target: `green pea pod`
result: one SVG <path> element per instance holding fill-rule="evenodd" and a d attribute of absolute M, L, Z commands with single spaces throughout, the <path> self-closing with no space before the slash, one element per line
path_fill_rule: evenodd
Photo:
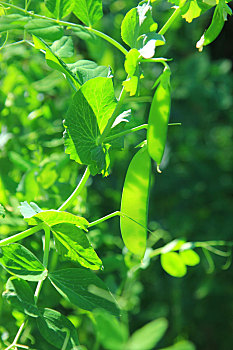
<path fill-rule="evenodd" d="M 139 150 L 132 159 L 127 171 L 122 194 L 121 207 L 121 211 L 125 216 L 120 218 L 121 234 L 126 247 L 133 253 L 143 258 L 146 249 L 147 229 L 148 202 L 149 196 L 151 165 L 151 161 L 146 146 L 145 146 Z"/>
<path fill-rule="evenodd" d="M 225 3 L 225 0 L 219 0 L 219 2 L 215 9 L 213 17 L 210 25 L 206 31 L 202 36 L 198 42 L 197 41 L 196 47 L 201 51 L 203 50 L 203 46 L 209 45 L 211 43 L 216 39 L 221 32 L 224 25 L 224 23 L 227 19 L 227 14 L 231 15 L 232 11 L 229 6 Z"/>
<path fill-rule="evenodd" d="M 171 100 L 170 85 L 170 70 L 167 68 L 165 68 L 164 72 L 163 72 L 157 88 L 154 95 L 151 106 L 149 116 L 147 133 L 147 137 L 148 151 L 150 156 L 157 164 L 157 168 L 158 172 L 161 172 L 159 168 L 164 152 L 167 135 L 167 131 L 170 113 Z"/>

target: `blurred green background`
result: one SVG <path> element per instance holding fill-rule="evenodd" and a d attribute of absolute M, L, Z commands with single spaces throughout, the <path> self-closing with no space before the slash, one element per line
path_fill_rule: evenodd
<path fill-rule="evenodd" d="M 232 136 L 233 102 L 233 76 L 232 69 L 233 47 L 233 18 L 229 19 L 218 39 L 201 53 L 197 52 L 195 45 L 210 22 L 212 10 L 189 24 L 182 19 L 176 22 L 166 35 L 167 46 L 158 48 L 156 56 L 174 58 L 171 63 L 172 75 L 172 101 L 171 122 L 181 122 L 182 126 L 170 127 L 165 155 L 162 167 L 162 175 L 156 174 L 154 166 L 153 185 L 150 198 L 149 228 L 163 233 L 166 242 L 176 238 L 184 238 L 191 241 L 221 239 L 230 241 L 232 230 L 232 176 L 233 140 Z M 43 54 L 24 44 L 5 48 L 0 53 L 0 201 L 7 209 L 6 218 L 0 220 L 0 239 L 27 228 L 18 210 L 19 201 L 33 201 L 45 209 L 57 208 L 73 190 L 85 170 L 65 155 L 62 137 L 63 129 L 62 123 L 73 92 L 61 74 L 53 71 L 47 66 Z M 160 347 L 167 346 L 180 339 L 190 339 L 198 350 L 230 350 L 233 345 L 233 303 L 232 294 L 233 280 L 232 267 L 222 271 L 225 259 L 214 256 L 215 268 L 210 268 L 200 250 L 201 264 L 190 269 L 186 277 L 179 279 L 167 275 L 162 269 L 158 260 L 153 260 L 148 267 L 137 272 L 124 287 L 122 298 L 127 313 L 131 333 L 151 320 L 163 316 L 169 320 L 169 329 L 160 343 Z M 75 203 L 73 212 L 81 214 L 91 221 L 119 209 L 123 183 L 128 164 L 134 153 L 134 146 L 145 138 L 145 131 L 126 137 L 124 151 L 111 151 L 111 175 L 104 179 L 99 175 L 89 180 L 88 185 Z M 115 294 L 126 277 L 129 264 L 128 255 L 122 256 L 123 244 L 120 237 L 119 220 L 115 218 L 93 229 L 88 235 L 104 263 L 105 269 L 100 275 Z M 112 66 L 117 96 L 120 90 L 121 83 L 125 78 L 123 55 L 102 40 L 89 38 L 85 41 L 73 35 L 76 55 L 66 62 L 74 62 L 80 58 L 94 60 L 99 64 Z M 88 350 L 93 348 L 95 334 L 91 314 L 78 309 L 63 301 L 52 287 L 46 284 L 39 301 L 43 306 L 55 308 L 68 316 L 78 329 L 80 341 Z M 104 0 L 104 18 L 96 27 L 120 41 L 120 25 L 125 13 L 138 2 L 131 0 Z M 10 307 L 0 298 L 0 333 L 3 341 L 15 334 L 23 316 L 15 310 L 12 316 Z M 144 76 L 141 89 L 142 95 L 152 96 L 151 87 L 161 71 L 161 65 L 151 63 L 143 66 Z M 125 109 L 132 108 L 135 123 L 147 123 L 149 104 L 132 102 L 125 105 Z M 153 15 L 159 26 L 163 25 L 171 12 L 169 2 L 160 1 L 153 3 Z M 27 329 L 31 332 L 32 349 L 47 349 L 47 344 L 39 335 L 32 321 Z M 41 234 L 37 233 L 32 239 L 24 240 L 25 245 L 41 256 Z M 4 290 L 7 275 L 1 268 L 0 291 Z M 54 249 L 50 264 L 53 269 L 57 263 L 58 257 Z M 10 40 L 20 40 L 23 34 L 17 32 L 10 36 Z M 34 2 L 34 6 L 40 11 L 40 2 Z M 61 266 L 67 267 L 70 263 L 60 262 Z M 77 22 L 75 16 L 71 16 L 70 21 Z"/>

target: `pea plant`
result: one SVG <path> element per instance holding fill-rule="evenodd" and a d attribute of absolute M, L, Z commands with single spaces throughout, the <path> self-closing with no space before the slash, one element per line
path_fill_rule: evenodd
<path fill-rule="evenodd" d="M 154 1 L 142 1 L 126 13 L 121 25 L 121 33 L 122 43 L 93 27 L 103 17 L 102 0 L 55 0 L 35 1 L 26 0 L 23 7 L 19 7 L 22 1 L 0 2 L 0 40 L 2 49 L 6 50 L 13 45 L 24 44 L 42 52 L 49 67 L 61 73 L 73 91 L 68 110 L 64 118 L 64 138 L 65 152 L 76 162 L 86 167 L 79 183 L 67 200 L 57 208 L 41 208 L 34 202 L 21 202 L 20 211 L 30 228 L 0 241 L 0 264 L 11 276 L 6 284 L 3 296 L 12 306 L 25 314 L 25 318 L 11 344 L 7 344 L 5 350 L 22 348 L 29 349 L 27 345 L 20 344 L 19 340 L 28 323 L 34 319 L 41 334 L 48 343 L 61 350 L 85 349 L 79 342 L 77 331 L 71 321 L 59 312 L 45 307 L 41 308 L 37 304 L 44 281 L 48 280 L 61 296 L 71 304 L 93 313 L 93 320 L 96 324 L 99 342 L 104 348 L 112 350 L 153 349 L 163 336 L 167 328 L 167 321 L 163 318 L 152 321 L 129 337 L 126 327 L 120 319 L 125 312 L 119 295 L 113 295 L 101 278 L 101 270 L 105 267 L 87 237 L 88 229 L 119 215 L 121 233 L 125 248 L 131 255 L 133 261 L 129 275 L 142 268 L 155 258 L 160 258 L 162 268 L 171 276 L 182 277 L 187 273 L 187 267 L 197 265 L 201 259 L 195 249 L 202 249 L 208 262 L 212 262 L 211 253 L 228 258 L 227 264 L 229 265 L 232 243 L 223 241 L 193 242 L 177 239 L 155 249 L 148 245 L 147 238 L 148 232 L 156 243 L 161 238 L 157 232 L 148 229 L 148 207 L 152 173 L 157 173 L 157 183 L 161 172 L 168 127 L 180 127 L 180 123 L 169 123 L 171 103 L 171 79 L 170 58 L 159 57 L 160 46 L 166 45 L 166 35 L 173 23 L 181 17 L 190 22 L 215 6 L 212 21 L 196 45 L 199 51 L 214 41 L 220 33 L 231 10 L 226 1 L 171 0 L 173 13 L 160 29 L 152 16 L 152 8 Z M 136 152 L 128 166 L 122 191 L 121 206 L 115 212 L 91 222 L 68 211 L 85 186 L 89 178 L 101 174 L 104 178 L 110 175 L 111 149 L 124 149 L 124 140 L 129 134 L 136 133 L 143 129 L 147 130 L 146 140 L 136 145 Z M 121 94 L 117 98 L 114 84 L 114 73 L 110 67 L 99 66 L 94 61 L 82 60 L 71 63 L 66 60 L 74 55 L 72 35 L 78 35 L 86 41 L 91 37 L 98 37 L 112 45 L 125 56 L 124 66 L 126 78 L 121 84 Z M 161 64 L 162 72 L 155 80 L 147 124 L 143 124 L 128 128 L 128 121 L 133 118 L 133 111 L 125 108 L 126 103 L 137 100 L 148 103 L 148 99 L 141 95 L 140 85 L 143 80 L 148 78 L 143 74 L 143 65 Z M 18 242 L 40 232 L 43 232 L 43 261 L 39 260 L 34 253 Z M 50 251 L 54 244 L 58 253 L 64 260 L 71 261 L 74 267 L 63 269 L 57 267 L 53 272 L 49 268 Z M 172 349 L 193 349 L 193 345 L 186 340 L 168 348 Z M 6 209 L 0 204 L 0 216 L 4 217 Z M 20 40 L 13 41 L 12 34 L 16 33 Z M 228 247 L 228 251 L 215 248 L 218 246 Z M 68 19 L 74 16 L 78 19 L 73 22 Z M 37 283 L 35 290 L 33 282 Z"/>

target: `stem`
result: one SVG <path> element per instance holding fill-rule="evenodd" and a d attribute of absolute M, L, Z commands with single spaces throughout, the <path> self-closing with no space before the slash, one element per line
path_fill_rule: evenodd
<path fill-rule="evenodd" d="M 47 269 L 48 263 L 49 252 L 50 246 L 50 228 L 49 226 L 45 226 L 44 228 L 45 234 L 44 249 L 43 264 Z"/>
<path fill-rule="evenodd" d="M 129 52 L 122 46 L 122 45 L 112 38 L 105 34 L 101 32 L 90 27 L 83 26 L 69 22 L 65 21 L 63 21 L 48 17 L 36 14 L 30 11 L 27 11 L 27 9 L 23 9 L 19 7 L 12 4 L 0 1 L 0 4 L 4 5 L 4 6 L 12 8 L 25 14 L 35 18 L 46 19 L 55 23 L 61 25 L 68 27 L 78 28 L 82 27 L 90 32 L 94 33 L 97 36 L 103 39 L 111 44 L 119 50 L 125 55 Z"/>
<path fill-rule="evenodd" d="M 25 231 L 19 233 L 10 237 L 4 239 L 0 241 L 0 246 L 2 246 L 10 243 L 14 243 L 33 234 L 44 228 L 44 223 L 42 223 Z"/>
<path fill-rule="evenodd" d="M 40 291 L 41 291 L 44 280 L 40 280 L 37 285 L 34 295 L 35 304 L 36 303 L 37 303 L 39 297 Z"/>
<path fill-rule="evenodd" d="M 18 346 L 17 341 L 18 341 L 20 337 L 27 322 L 27 320 L 23 322 L 20 327 L 11 345 L 10 345 L 4 350 L 9 350 L 13 347 Z M 27 348 L 29 347 L 24 347 Z"/>
<path fill-rule="evenodd" d="M 89 167 L 87 167 L 84 173 L 82 178 L 76 188 L 66 201 L 57 209 L 60 210 L 64 210 L 73 203 L 73 202 L 82 190 L 84 187 L 90 175 L 90 172 Z"/>
<path fill-rule="evenodd" d="M 140 62 L 152 62 L 165 64 L 167 61 L 172 61 L 172 59 L 165 58 L 161 57 L 162 58 L 157 58 L 143 59 L 144 58 L 140 59 Z"/>
<path fill-rule="evenodd" d="M 175 10 L 171 16 L 161 29 L 158 33 L 158 34 L 163 35 L 164 35 L 169 28 L 175 20 L 176 20 L 180 13 L 180 8 L 176 6 L 174 6 Z"/>

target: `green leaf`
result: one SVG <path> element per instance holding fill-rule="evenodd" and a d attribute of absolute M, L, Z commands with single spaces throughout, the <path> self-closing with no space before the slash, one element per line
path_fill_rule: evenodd
<path fill-rule="evenodd" d="M 71 0 L 45 0 L 45 4 L 49 11 L 53 14 L 56 19 L 60 19 L 67 16 L 73 11 L 73 6 L 74 8 L 75 1 Z"/>
<path fill-rule="evenodd" d="M 121 29 L 121 36 L 123 40 L 126 44 L 132 48 L 138 48 L 137 44 L 137 40 L 139 36 L 147 33 L 157 31 L 157 24 L 153 21 L 152 14 L 152 8 L 148 3 L 140 5 L 132 9 L 127 13 L 122 22 Z"/>
<path fill-rule="evenodd" d="M 166 142 L 168 125 L 170 114 L 171 95 L 170 92 L 170 70 L 166 69 L 162 74 L 160 82 L 155 92 L 152 102 L 149 115 L 147 135 L 148 149 L 149 154 L 153 160 L 157 162 L 158 168 L 161 162 L 164 152 Z"/>
<path fill-rule="evenodd" d="M 161 349 L 159 350 L 194 350 L 196 349 L 193 343 L 192 343 L 188 341 L 184 340 L 185 341 L 181 341 L 171 346 Z"/>
<path fill-rule="evenodd" d="M 54 42 L 51 47 L 51 51 L 57 56 L 63 58 L 68 58 L 73 56 L 74 54 L 74 49 L 73 42 L 71 37 L 63 36 L 62 38 Z"/>
<path fill-rule="evenodd" d="M 138 62 L 140 55 L 139 51 L 136 49 L 132 49 L 127 53 L 126 57 L 124 67 L 125 65 L 125 70 L 129 77 L 132 77 L 135 73 L 138 63 Z"/>
<path fill-rule="evenodd" d="M 4 207 L 0 204 L 0 217 L 5 217 L 5 211 Z"/>
<path fill-rule="evenodd" d="M 59 349 L 74 350 L 79 344 L 78 336 L 75 328 L 71 321 L 59 312 L 51 309 L 45 308 L 40 311 L 40 315 L 37 319 L 37 324 L 40 332 L 44 339 L 48 342 L 55 347 Z M 65 343 L 67 347 L 63 347 Z"/>
<path fill-rule="evenodd" d="M 111 71 L 109 67 L 103 66 L 98 66 L 95 62 L 87 60 L 80 60 L 75 63 L 66 65 L 68 66 L 68 67 L 73 73 L 76 77 L 80 85 L 82 85 L 89 80 L 98 77 L 111 77 Z"/>
<path fill-rule="evenodd" d="M 25 24 L 27 24 L 30 19 L 29 17 L 25 17 L 17 14 L 13 14 L 9 15 L 6 15 L 0 16 L 0 32 L 3 32 L 11 30 L 22 29 L 24 28 Z"/>
<path fill-rule="evenodd" d="M 186 266 L 181 258 L 178 253 L 174 252 L 167 252 L 169 253 L 162 254 L 161 257 L 161 264 L 163 268 L 166 272 L 172 276 L 177 277 L 182 277 L 186 274 L 187 270 Z"/>
<path fill-rule="evenodd" d="M 0 247 L 0 263 L 8 272 L 21 278 L 30 281 L 37 281 L 45 279 L 47 276 L 47 270 L 42 264 L 36 257 L 33 253 L 23 246 L 17 243 L 13 243 Z"/>
<path fill-rule="evenodd" d="M 124 324 L 120 323 L 115 317 L 105 311 L 101 310 L 95 310 L 94 312 L 94 316 L 96 323 L 97 337 L 99 341 L 103 346 L 106 349 L 112 350 L 116 350 L 125 349 L 125 344 L 127 340 L 127 330 Z"/>
<path fill-rule="evenodd" d="M 20 207 L 19 205 L 20 212 L 25 219 L 29 218 L 33 216 L 42 211 L 38 206 L 36 203 L 32 202 L 31 201 L 29 205 L 27 201 L 23 201 L 25 202 L 20 202 Z"/>
<path fill-rule="evenodd" d="M 80 20 L 87 26 L 91 26 L 101 19 L 103 15 L 102 6 L 102 0 L 80 0 L 77 2 L 75 2 L 75 6 L 73 11 L 74 13 L 78 18 Z"/>
<path fill-rule="evenodd" d="M 183 261 L 185 265 L 191 266 L 195 266 L 195 265 L 199 264 L 200 260 L 200 258 L 198 254 L 194 251 L 190 249 L 186 250 L 181 250 L 179 254 Z"/>
<path fill-rule="evenodd" d="M 72 28 L 72 34 L 76 35 L 78 37 L 83 40 L 89 40 L 97 38 L 95 34 L 91 32 L 83 26 L 81 25 L 76 25 L 76 26 Z"/>
<path fill-rule="evenodd" d="M 60 39 L 63 35 L 63 28 L 60 26 L 49 20 L 45 19 L 31 19 L 24 27 L 25 31 L 26 30 L 32 35 L 38 36 L 40 38 L 45 40 L 54 41 Z"/>
<path fill-rule="evenodd" d="M 129 78 L 122 83 L 122 84 L 125 88 L 126 91 L 130 93 L 130 96 L 134 96 L 136 94 L 138 85 L 138 78 L 137 76 L 133 76 Z"/>
<path fill-rule="evenodd" d="M 196 47 L 201 51 L 203 50 L 203 46 L 209 45 L 211 43 L 217 38 L 219 34 L 220 34 L 225 22 L 227 19 L 227 14 L 231 15 L 232 11 L 230 7 L 225 3 L 225 0 L 220 0 L 218 4 L 215 9 L 211 24 L 204 34 L 202 35 L 201 39 L 197 42 Z"/>
<path fill-rule="evenodd" d="M 64 223 L 53 226 L 52 232 L 55 238 L 57 250 L 64 258 L 77 262 L 84 267 L 89 268 L 93 270 L 99 270 L 102 266 L 102 262 L 92 247 L 86 235 L 82 230 L 71 224 Z"/>
<path fill-rule="evenodd" d="M 138 151 L 131 161 L 126 176 L 123 189 L 121 203 L 121 212 L 129 217 L 120 217 L 121 232 L 123 240 L 127 248 L 136 255 L 143 257 L 146 249 L 147 227 L 147 223 L 148 203 L 150 183 L 151 171 L 151 162 L 148 154 L 147 147 L 144 147 Z M 134 221 L 130 220 L 129 218 L 133 219 Z"/>
<path fill-rule="evenodd" d="M 66 129 L 65 136 L 66 153 L 70 154 L 70 158 L 82 164 L 91 165 L 91 174 L 102 173 L 104 176 L 108 174 L 108 145 L 98 145 L 98 140 L 114 110 L 116 105 L 112 80 L 108 78 L 99 77 L 88 81 L 78 90 L 74 96 L 65 119 L 64 124 Z"/>
<path fill-rule="evenodd" d="M 43 222 L 47 225 L 51 227 L 55 225 L 63 223 L 67 223 L 72 224 L 80 228 L 85 230 L 89 223 L 88 222 L 85 218 L 77 216 L 67 212 L 56 210 L 47 210 L 36 213 L 33 216 L 27 217 L 27 221 L 29 225 L 37 225 Z"/>
<path fill-rule="evenodd" d="M 167 329 L 168 325 L 167 319 L 161 318 L 156 320 L 155 320 L 147 324 L 140 329 L 133 333 L 133 334 L 130 338 L 126 346 L 126 350 L 149 350 L 154 349 L 155 345 L 158 343 L 163 336 Z"/>
<path fill-rule="evenodd" d="M 119 310 L 116 304 L 116 302 L 112 295 L 109 291 L 106 286 L 95 274 L 90 271 L 86 269 L 76 268 L 70 268 L 68 269 L 59 270 L 49 274 L 49 278 L 52 283 L 61 295 L 69 301 L 74 304 L 83 309 L 87 310 L 92 311 L 97 308 L 102 308 L 108 311 L 112 314 L 118 316 L 119 314 Z"/>
<path fill-rule="evenodd" d="M 20 311 L 32 317 L 38 317 L 39 313 L 39 311 L 35 303 L 34 299 L 34 295 L 32 290 L 30 286 L 25 280 L 19 279 L 15 277 L 11 277 L 7 282 L 6 287 L 6 291 L 3 292 L 2 296 L 14 307 Z"/>

